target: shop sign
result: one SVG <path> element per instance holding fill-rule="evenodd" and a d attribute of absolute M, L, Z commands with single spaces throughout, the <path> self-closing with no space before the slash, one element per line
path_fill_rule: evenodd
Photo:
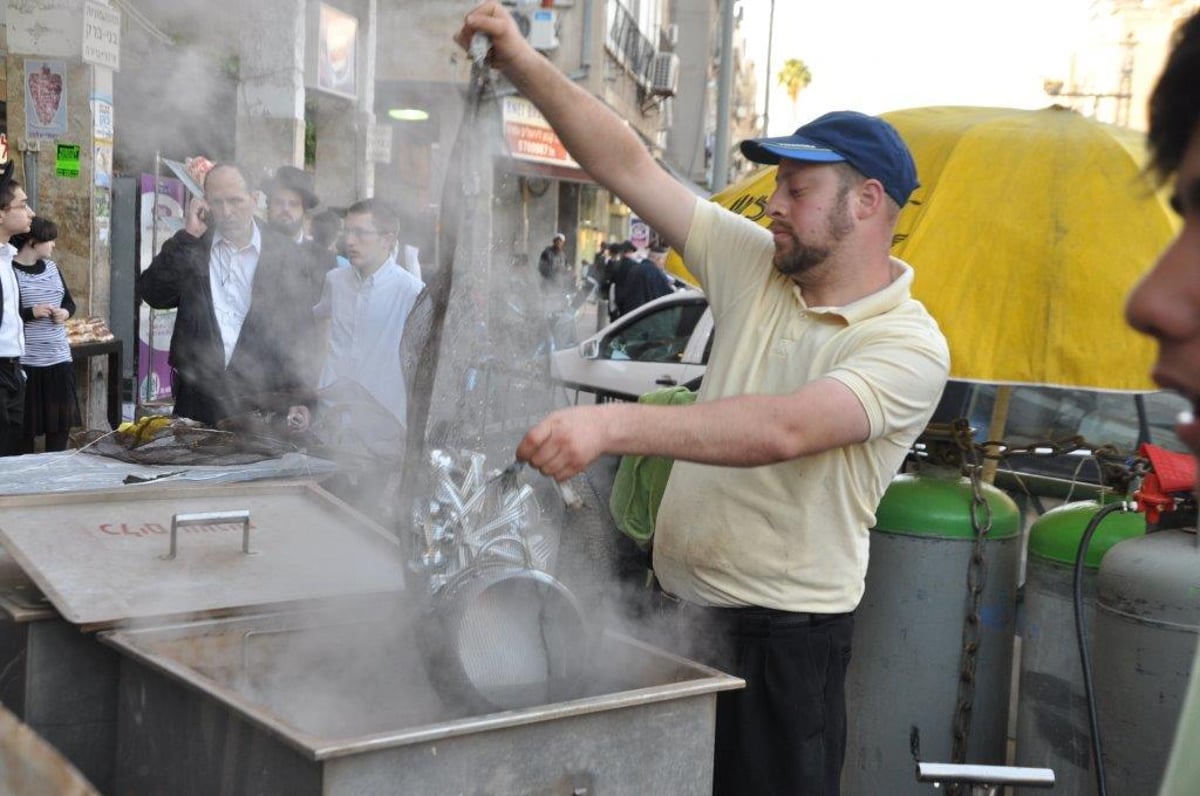
<path fill-rule="evenodd" d="M 566 148 L 537 108 L 527 99 L 520 97 L 504 97 L 502 110 L 505 138 L 512 156 L 517 159 L 575 169 L 580 169 L 579 165 L 567 152 Z"/>
<path fill-rule="evenodd" d="M 120 35 L 121 11 L 96 0 L 86 0 L 84 7 L 84 15 L 82 45 L 82 57 L 83 61 L 119 72 L 120 63 Z"/>

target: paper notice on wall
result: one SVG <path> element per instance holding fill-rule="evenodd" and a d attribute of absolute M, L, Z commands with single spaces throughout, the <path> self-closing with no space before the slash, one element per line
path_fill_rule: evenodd
<path fill-rule="evenodd" d="M 103 246 L 108 244 L 110 236 L 111 218 L 111 201 L 109 191 L 97 185 L 94 189 L 94 229 L 97 243 Z"/>
<path fill-rule="evenodd" d="M 55 175 L 61 178 L 78 178 L 80 174 L 80 144 L 58 144 L 56 148 Z"/>
<path fill-rule="evenodd" d="M 111 186 L 113 147 L 113 140 L 96 140 L 94 146 L 94 184 L 99 187 L 107 188 Z"/>
<path fill-rule="evenodd" d="M 91 95 L 90 100 L 93 117 L 93 137 L 97 139 L 112 139 L 114 135 L 113 106 L 111 96 Z"/>
<path fill-rule="evenodd" d="M 65 62 L 26 59 L 24 63 L 25 69 L 25 88 L 26 136 L 32 139 L 52 139 L 67 133 L 67 83 Z"/>

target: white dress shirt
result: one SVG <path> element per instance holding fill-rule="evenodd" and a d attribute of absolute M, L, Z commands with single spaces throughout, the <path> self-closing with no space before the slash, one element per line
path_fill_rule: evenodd
<path fill-rule="evenodd" d="M 243 323 L 251 304 L 251 289 L 262 247 L 260 231 L 255 223 L 250 243 L 240 249 L 217 232 L 214 236 L 210 256 L 210 281 L 214 310 L 223 344 L 225 365 L 228 366 L 239 337 Z"/>
<path fill-rule="evenodd" d="M 0 285 L 3 291 L 3 316 L 0 320 L 0 357 L 19 357 L 25 354 L 23 327 L 23 322 L 20 316 L 19 290 L 12 264 L 13 258 L 17 251 L 10 243 L 2 243 L 0 247 Z"/>
<path fill-rule="evenodd" d="M 330 345 L 318 386 L 324 388 L 345 380 L 356 383 L 364 388 L 405 427 L 407 395 L 401 363 L 400 344 L 406 321 L 425 284 L 395 263 L 395 259 L 390 257 L 375 273 L 364 279 L 354 267 L 334 269 L 326 274 L 322 298 L 313 309 L 316 318 L 330 320 Z"/>

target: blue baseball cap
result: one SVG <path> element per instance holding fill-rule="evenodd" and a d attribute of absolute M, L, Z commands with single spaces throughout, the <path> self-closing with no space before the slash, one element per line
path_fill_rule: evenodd
<path fill-rule="evenodd" d="M 783 159 L 821 163 L 846 162 L 866 177 L 878 180 L 892 199 L 902 207 L 918 185 L 916 167 L 909 149 L 893 126 L 883 119 L 852 111 L 838 111 L 825 114 L 799 128 L 791 136 L 746 140 L 740 144 L 741 153 L 754 163 L 777 164 Z"/>

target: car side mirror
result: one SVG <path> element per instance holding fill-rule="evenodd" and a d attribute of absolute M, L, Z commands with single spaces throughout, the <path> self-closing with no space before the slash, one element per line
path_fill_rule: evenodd
<path fill-rule="evenodd" d="M 579 346 L 579 351 L 581 358 L 589 360 L 594 360 L 599 358 L 600 347 L 600 343 L 598 339 L 589 339 L 582 342 Z"/>

